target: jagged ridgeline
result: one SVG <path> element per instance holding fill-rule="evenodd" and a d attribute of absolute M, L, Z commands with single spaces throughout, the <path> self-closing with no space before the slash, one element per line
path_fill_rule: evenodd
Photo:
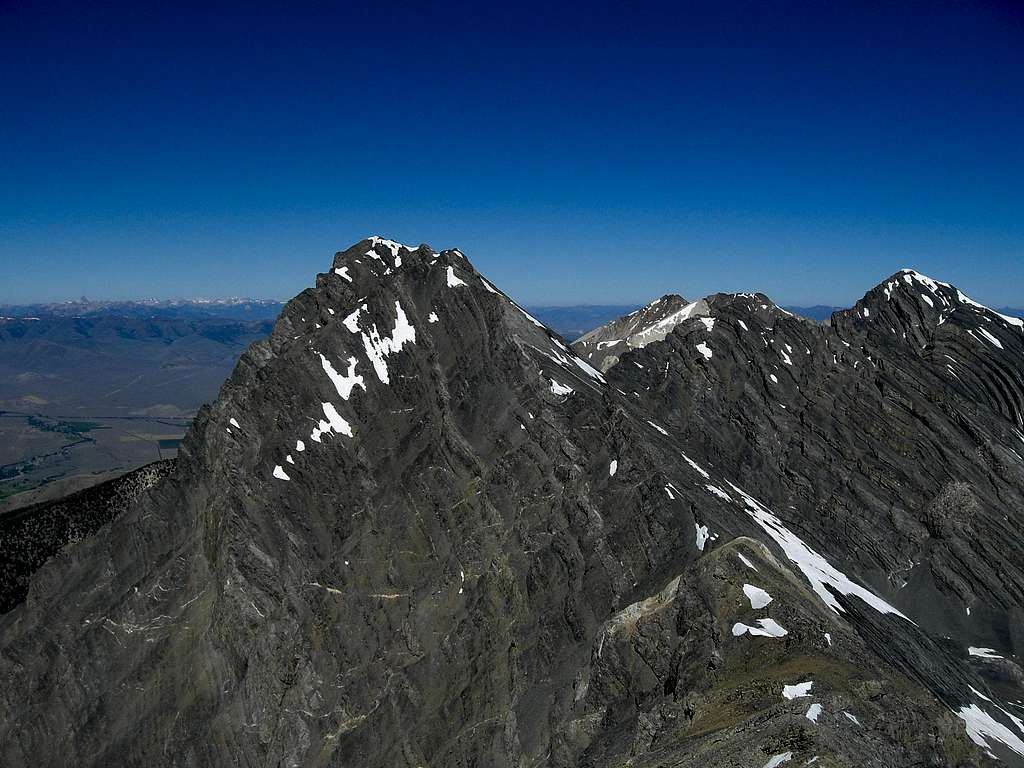
<path fill-rule="evenodd" d="M 331 269 L 285 307 L 269 339 L 253 345 L 185 439 L 175 472 L 140 495 L 98 532 L 66 547 L 33 575 L 26 600 L 0 618 L 0 761 L 3 765 L 354 766 L 962 766 L 1024 763 L 1024 647 L 1022 322 L 978 306 L 956 289 L 909 271 L 898 273 L 823 326 L 787 314 L 760 294 L 710 296 L 690 304 L 672 295 L 577 341 L 575 351 L 477 273 L 463 254 L 371 238 L 336 256 Z"/>

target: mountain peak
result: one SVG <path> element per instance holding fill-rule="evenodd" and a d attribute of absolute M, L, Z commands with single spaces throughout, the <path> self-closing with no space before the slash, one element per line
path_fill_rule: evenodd
<path fill-rule="evenodd" d="M 716 293 L 691 302 L 676 294 L 667 294 L 638 310 L 603 325 L 576 340 L 572 345 L 579 355 L 603 371 L 607 371 L 618 362 L 622 354 L 632 349 L 642 348 L 651 343 L 664 340 L 675 328 L 691 318 L 703 318 L 709 328 L 713 326 L 713 317 L 724 311 L 734 314 L 755 316 L 768 325 L 773 324 L 775 318 L 783 315 L 794 317 L 790 312 L 776 305 L 763 293 Z"/>
<path fill-rule="evenodd" d="M 576 352 L 601 370 L 606 371 L 617 362 L 623 353 L 631 349 L 641 348 L 653 342 L 662 340 L 679 324 L 692 317 L 707 316 L 708 306 L 704 300 L 689 302 L 678 294 L 665 294 L 642 308 L 599 327 L 582 336 L 572 344 Z"/>
<path fill-rule="evenodd" d="M 379 238 L 368 238 L 335 255 L 330 272 L 318 276 L 316 287 L 303 292 L 287 304 L 273 330 L 269 350 L 276 360 L 266 360 L 262 350 L 255 350 L 260 366 L 277 370 L 274 393 L 250 382 L 247 355 L 230 383 L 241 398 L 224 398 L 216 403 L 217 440 L 230 443 L 239 439 L 239 413 L 268 407 L 253 400 L 272 396 L 278 415 L 273 431 L 275 440 L 263 439 L 264 453 L 256 459 L 265 475 L 285 483 L 306 472 L 324 443 L 352 444 L 355 454 L 388 412 L 399 414 L 389 420 L 390 429 L 415 414 L 414 404 L 424 398 L 433 401 L 450 385 L 441 382 L 449 371 L 466 370 L 465 350 L 472 349 L 482 362 L 498 347 L 504 350 L 506 365 L 519 364 L 522 377 L 540 397 L 600 390 L 603 375 L 574 354 L 562 340 L 479 274 L 457 248 L 438 252 L 423 244 L 415 248 Z"/>
<path fill-rule="evenodd" d="M 368 238 L 336 256 L 331 268 L 285 306 L 270 340 L 250 347 L 212 405 L 199 412 L 173 474 L 117 511 L 109 525 L 63 549 L 35 572 L 26 600 L 0 622 L 0 680 L 11 695 L 0 704 L 0 742 L 5 764 L 118 763 L 128 753 L 135 764 L 444 765 L 754 765 L 816 762 L 840 765 L 974 765 L 984 756 L 969 741 L 1005 756 L 1024 755 L 1018 720 L 1001 702 L 1020 700 L 1019 637 L 1007 630 L 1021 611 L 1021 414 L 1019 360 L 1024 339 L 977 354 L 955 315 L 941 328 L 960 367 L 948 377 L 939 359 L 878 342 L 893 336 L 851 313 L 835 327 L 788 318 L 761 294 L 717 294 L 692 302 L 671 293 L 582 340 L 593 351 L 637 350 L 605 377 L 482 276 L 461 253 Z M 871 296 L 870 316 L 909 308 L 922 282 L 901 272 L 896 285 Z M 1008 337 L 986 313 L 985 329 Z"/>
<path fill-rule="evenodd" d="M 373 270 L 375 274 L 383 268 L 383 274 L 389 274 L 402 265 L 404 255 L 419 253 L 429 256 L 439 253 L 425 244 L 411 246 L 375 235 L 363 239 L 345 250 L 336 252 L 332 269 L 343 277 L 352 264 L 361 264 L 365 259 L 379 266 Z"/>
<path fill-rule="evenodd" d="M 978 334 L 987 339 L 993 338 L 993 329 L 1005 333 L 1024 331 L 1024 320 L 998 312 L 972 299 L 951 283 L 940 281 L 909 268 L 900 270 L 873 288 L 850 309 L 838 314 L 847 319 L 852 318 L 868 326 L 879 326 L 904 338 L 911 338 L 923 345 L 932 337 L 938 328 L 951 321 L 973 335 Z"/>

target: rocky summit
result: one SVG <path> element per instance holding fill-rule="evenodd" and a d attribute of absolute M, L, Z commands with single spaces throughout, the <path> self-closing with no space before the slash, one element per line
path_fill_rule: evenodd
<path fill-rule="evenodd" d="M 583 335 L 572 344 L 580 357 L 590 361 L 602 371 L 606 371 L 618 362 L 622 354 L 631 349 L 641 348 L 652 342 L 663 340 L 677 325 L 692 317 L 706 316 L 708 311 L 707 301 L 701 300 L 689 303 L 679 295 L 669 294 L 625 316 L 601 326 Z"/>
<path fill-rule="evenodd" d="M 0 764 L 7 766 L 679 766 L 1024 766 L 1024 321 L 990 311 L 951 286 L 910 271 L 898 272 L 823 326 L 791 315 L 760 294 L 718 294 L 689 303 L 674 295 L 582 337 L 573 349 L 475 271 L 463 253 L 370 238 L 335 256 L 332 268 L 286 305 L 269 339 L 254 344 L 186 436 L 173 471 L 123 498 L 117 513 L 70 540 L 28 579 L 28 591 L 0 619 Z"/>

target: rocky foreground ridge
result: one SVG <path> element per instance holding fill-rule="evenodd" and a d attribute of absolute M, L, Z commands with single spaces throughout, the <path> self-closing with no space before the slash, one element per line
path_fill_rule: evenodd
<path fill-rule="evenodd" d="M 825 326 L 793 317 L 759 294 L 706 296 L 696 312 L 676 296 L 672 311 L 650 310 L 654 330 L 625 318 L 568 346 L 477 273 L 462 253 L 370 238 L 337 255 L 331 269 L 286 305 L 269 340 L 254 344 L 187 436 L 174 473 L 145 491 L 97 533 L 70 544 L 34 574 L 26 600 L 0 618 L 0 761 L 3 765 L 350 766 L 967 766 L 1024 764 L 1024 505 L 1024 327 L 911 270 L 897 273 Z M 596 357 L 624 328 L 636 342 Z"/>

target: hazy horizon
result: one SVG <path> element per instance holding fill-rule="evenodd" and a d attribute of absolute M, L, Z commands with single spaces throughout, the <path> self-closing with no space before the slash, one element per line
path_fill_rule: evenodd
<path fill-rule="evenodd" d="M 211 293 L 206 295 L 181 295 L 159 296 L 146 295 L 109 297 L 99 296 L 58 297 L 47 299 L 30 299 L 19 301 L 0 301 L 0 307 L 19 307 L 41 305 L 74 304 L 86 301 L 91 303 L 174 302 L 213 302 L 234 300 L 242 302 L 286 303 L 295 296 L 284 297 L 220 294 Z M 840 308 L 850 308 L 870 290 L 879 284 L 882 279 L 848 301 L 833 302 L 810 299 L 802 301 L 781 301 L 759 289 L 747 291 L 711 291 L 705 294 L 683 294 L 668 288 L 642 299 L 609 301 L 567 301 L 533 302 L 517 299 L 523 306 L 544 308 L 607 307 L 623 308 L 643 306 L 668 293 L 678 293 L 689 299 L 695 299 L 718 292 L 726 293 L 755 292 L 765 293 L 777 306 L 809 308 L 821 307 Z M 984 297 L 972 293 L 962 285 L 956 285 L 973 299 L 993 309 L 1012 309 L 1024 311 L 1024 300 L 1006 303 L 986 301 Z M 942 281 L 941 276 L 929 275 Z"/>
<path fill-rule="evenodd" d="M 689 299 L 695 299 L 718 292 L 763 292 L 779 306 L 790 307 L 813 308 L 817 307 L 850 308 L 869 291 L 899 270 L 892 270 L 851 299 L 837 302 L 812 299 L 801 301 L 782 301 L 760 289 L 752 288 L 747 291 L 721 291 L 713 290 L 703 294 L 685 293 L 667 287 L 642 299 L 607 301 L 565 301 L 533 302 L 512 296 L 525 305 L 542 308 L 605 307 L 625 308 L 643 306 L 668 293 L 678 293 Z M 218 294 L 157 296 L 153 295 L 95 296 L 82 295 L 75 297 L 68 296 L 46 299 L 31 299 L 20 301 L 4 301 L 0 293 L 0 306 L 11 307 L 51 304 L 73 304 L 85 301 L 95 303 L 166 302 L 195 302 L 240 301 L 287 303 L 294 296 L 260 296 L 225 293 Z M 1024 300 L 1006 303 L 986 301 L 986 297 L 973 293 L 966 285 L 956 284 L 957 288 L 981 303 L 992 308 L 1024 310 Z M 947 282 L 941 275 L 928 275 L 933 278 Z M 467 254 L 471 261 L 473 255 Z"/>

